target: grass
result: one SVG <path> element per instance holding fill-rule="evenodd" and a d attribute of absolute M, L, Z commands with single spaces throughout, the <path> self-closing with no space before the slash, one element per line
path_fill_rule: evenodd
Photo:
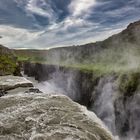
<path fill-rule="evenodd" d="M 140 83 L 140 72 L 127 72 L 129 73 L 122 74 L 120 75 L 119 80 L 119 88 L 121 92 L 122 93 L 126 96 L 124 97 L 128 97 L 132 96 L 137 89 Z"/>
<path fill-rule="evenodd" d="M 38 62 L 41 63 L 46 62 L 46 59 L 42 57 L 32 56 L 33 57 L 25 56 L 17 56 L 17 60 L 20 61 L 28 61 L 36 63 Z"/>
<path fill-rule="evenodd" d="M 18 56 L 18 61 L 28 61 L 32 63 L 39 63 L 53 65 L 58 65 L 64 67 L 76 69 L 81 70 L 87 72 L 95 72 L 96 74 L 100 74 L 117 73 L 126 73 L 130 71 L 139 71 L 140 69 L 139 65 L 136 66 L 138 67 L 132 67 L 134 66 L 131 67 L 129 63 L 127 61 L 123 60 L 124 59 L 117 61 L 115 63 L 113 59 L 111 63 L 111 61 L 112 57 L 111 59 L 107 58 L 106 60 L 106 58 L 102 61 L 101 62 L 101 58 L 99 62 L 94 63 L 90 62 L 86 63 L 87 62 L 81 63 L 74 63 L 60 62 L 56 63 L 48 62 L 46 59 L 37 57 L 26 57 L 20 56 L 19 58 Z M 108 59 L 110 60 L 107 60 Z"/>
<path fill-rule="evenodd" d="M 6 55 L 0 55 L 0 73 L 1 75 L 5 74 L 3 75 L 7 74 L 5 75 L 9 74 L 13 74 L 16 68 L 16 62 L 13 57 L 14 56 Z"/>
<path fill-rule="evenodd" d="M 96 73 L 97 74 L 119 73 L 126 73 L 130 71 L 139 71 L 140 69 L 140 49 L 137 47 L 133 46 L 129 47 L 124 47 L 117 46 L 113 47 L 107 48 L 93 54 L 94 55 L 88 56 L 86 54 L 86 58 L 83 58 L 79 57 L 78 61 L 72 57 L 74 55 L 68 55 L 71 57 L 63 59 L 65 58 L 62 57 L 62 60 L 55 60 L 55 55 L 54 56 L 52 55 L 50 59 L 54 60 L 56 61 L 52 62 L 50 60 L 50 62 L 46 60 L 46 56 L 44 59 L 44 56 L 33 54 L 35 55 L 24 55 L 22 52 L 22 55 L 17 55 L 18 59 L 18 61 L 29 61 L 33 63 L 39 63 L 48 64 L 57 65 L 70 68 L 81 70 L 86 72 L 90 72 L 91 71 Z"/>

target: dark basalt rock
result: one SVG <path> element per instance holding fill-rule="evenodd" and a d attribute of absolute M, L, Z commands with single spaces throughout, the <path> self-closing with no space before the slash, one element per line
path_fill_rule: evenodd
<path fill-rule="evenodd" d="M 29 75 L 27 76 L 31 77 L 35 75 L 35 64 L 33 63 L 28 62 L 24 62 L 23 65 L 24 74 Z"/>
<path fill-rule="evenodd" d="M 31 93 L 29 92 L 38 93 L 43 93 L 43 92 L 36 88 L 31 88 L 27 91 L 24 92 L 27 93 Z"/>
<path fill-rule="evenodd" d="M 8 93 L 8 92 L 4 90 L 0 90 L 0 97 L 1 97 Z"/>
<path fill-rule="evenodd" d="M 99 79 L 100 78 L 92 74 L 94 73 L 89 71 L 88 72 L 72 68 L 67 68 L 62 66 L 54 65 L 43 64 L 35 63 L 37 64 L 33 63 L 28 62 L 28 63 L 23 64 L 23 69 L 25 74 L 29 76 L 35 77 L 36 80 L 40 82 L 49 80 L 53 80 L 57 86 L 63 89 L 71 99 L 79 103 L 88 107 L 90 106 L 92 99 L 92 93 L 94 89 L 94 88 L 98 83 Z"/>

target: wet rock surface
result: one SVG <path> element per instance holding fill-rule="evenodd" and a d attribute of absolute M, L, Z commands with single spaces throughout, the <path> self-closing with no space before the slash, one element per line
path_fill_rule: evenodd
<path fill-rule="evenodd" d="M 8 75 L 10 76 L 0 76 L 0 90 L 7 90 L 14 89 L 20 87 L 33 87 L 33 86 L 32 82 L 31 82 L 23 77 L 14 76 Z"/>
<path fill-rule="evenodd" d="M 84 107 L 79 105 L 80 104 L 75 103 L 66 96 L 62 96 L 34 93 L 36 94 L 30 93 L 20 93 L 22 92 L 16 94 L 4 96 L 0 99 L 0 139 L 5 140 L 13 140 L 11 139 L 18 140 L 68 140 L 66 139 L 75 140 L 114 140 L 110 133 L 105 127 L 102 122 L 98 119 L 94 113 L 90 112 Z"/>

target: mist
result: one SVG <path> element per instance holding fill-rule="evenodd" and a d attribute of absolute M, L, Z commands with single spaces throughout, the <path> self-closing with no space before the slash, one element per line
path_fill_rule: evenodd
<path fill-rule="evenodd" d="M 138 103 L 139 99 L 139 93 L 133 95 L 135 96 L 130 98 L 125 104 L 125 107 L 118 104 L 124 104 L 121 101 L 115 106 L 116 100 L 117 102 L 120 95 L 118 84 L 118 80 L 119 78 L 114 75 L 109 75 L 101 77 L 96 85 L 93 83 L 93 90 L 88 93 L 88 89 L 86 94 L 90 94 L 90 97 L 86 99 L 84 94 L 80 93 L 79 85 L 86 86 L 86 88 L 90 88 L 88 86 L 89 83 L 84 83 L 86 82 L 77 80 L 79 72 L 75 72 L 67 70 L 65 71 L 58 69 L 53 73 L 49 76 L 49 80 L 39 83 L 37 86 L 40 90 L 47 93 L 58 94 L 63 94 L 69 97 L 78 103 L 83 97 L 85 100 L 89 100 L 91 106 L 87 106 L 89 110 L 95 112 L 98 117 L 103 121 L 108 128 L 113 134 L 117 140 L 137 140 L 139 137 L 140 127 L 139 116 L 138 118 L 140 104 Z M 101 51 L 97 49 L 97 53 L 91 60 L 95 66 L 99 62 L 104 65 L 104 61 L 107 65 L 106 67 L 110 66 L 110 70 L 117 72 L 123 71 L 124 72 L 135 71 L 139 68 L 140 62 L 139 52 L 137 48 L 130 48 L 131 45 L 122 50 L 120 48 L 116 51 L 112 50 L 105 50 Z M 51 55 L 50 59 L 52 63 L 56 65 L 69 66 L 68 70 L 73 66 L 79 65 L 81 58 L 78 56 L 82 56 L 83 51 L 78 52 L 68 51 L 65 50 L 60 53 L 55 51 Z M 122 133 L 116 129 L 122 129 L 122 125 L 128 119 L 128 130 L 125 130 L 123 135 Z M 120 124 L 116 114 L 116 106 L 118 111 L 122 113 L 120 120 Z M 118 57 L 116 63 L 113 64 L 112 57 L 113 59 L 115 52 Z M 86 64 L 92 63 L 85 59 L 81 64 Z M 108 56 L 109 52 L 111 54 Z M 95 76 L 93 72 L 93 77 Z M 95 56 L 98 55 L 98 57 Z"/>
<path fill-rule="evenodd" d="M 41 69 L 38 65 L 36 73 L 43 78 L 43 81 L 39 81 L 35 86 L 45 93 L 58 94 L 63 94 L 69 97 L 74 101 L 79 103 L 85 106 L 90 110 L 96 113 L 96 114 L 104 123 L 113 134 L 117 140 L 139 140 L 140 134 L 140 128 L 139 113 L 140 103 L 139 105 L 140 97 L 139 98 L 140 90 L 139 85 L 140 83 L 139 78 L 140 58 L 139 39 L 137 29 L 133 29 L 133 27 L 128 27 L 127 29 L 120 33 L 111 37 L 106 40 L 102 42 L 91 43 L 80 46 L 74 46 L 57 48 L 49 49 L 46 56 L 47 64 L 42 64 Z"/>

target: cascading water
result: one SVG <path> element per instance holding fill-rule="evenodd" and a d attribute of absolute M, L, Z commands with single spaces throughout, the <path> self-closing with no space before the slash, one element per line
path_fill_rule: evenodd
<path fill-rule="evenodd" d="M 114 85 L 115 86 L 113 82 L 114 79 L 111 77 L 106 77 L 108 78 L 104 78 L 100 79 L 99 83 L 94 92 L 93 93 L 93 94 L 98 97 L 94 97 L 97 98 L 94 103 L 90 109 L 96 112 L 96 113 L 104 122 L 113 133 L 114 134 L 116 133 L 115 126 L 115 121 L 114 106 L 113 106 L 115 95 L 115 89 Z"/>
<path fill-rule="evenodd" d="M 140 111 L 139 112 L 140 105 L 139 100 L 140 102 L 140 98 L 139 89 L 135 94 L 134 92 L 134 96 L 127 98 L 127 101 L 125 98 L 124 93 L 120 93 L 120 91 L 118 85 L 118 76 L 113 75 L 109 75 L 101 77 L 99 79 L 94 88 L 91 88 L 93 90 L 89 90 L 90 88 L 93 83 L 88 79 L 87 75 L 85 76 L 82 75 L 76 72 L 67 71 L 63 72 L 63 71 L 58 70 L 50 75 L 49 76 L 49 80 L 37 84 L 36 87 L 40 89 L 42 91 L 47 91 L 50 93 L 55 93 L 60 94 L 58 93 L 64 94 L 75 100 L 82 98 L 86 100 L 82 100 L 80 101 L 84 101 L 89 100 L 90 104 L 90 108 L 88 105 L 88 108 L 96 113 L 99 118 L 106 124 L 112 133 L 116 136 L 116 140 L 140 140 L 140 123 L 139 119 Z M 85 94 L 90 95 L 91 93 L 91 96 L 85 96 Z M 85 92 L 81 93 L 83 90 L 83 88 Z"/>
<path fill-rule="evenodd" d="M 121 99 L 120 101 L 119 99 L 118 82 L 116 81 L 118 80 L 113 77 L 104 77 L 106 78 L 101 78 L 98 85 L 93 93 L 93 95 L 95 102 L 94 101 L 90 109 L 90 110 L 94 111 L 97 115 L 106 125 L 112 133 L 116 136 L 116 140 L 140 140 L 140 123 L 139 119 L 140 111 L 139 112 L 140 104 L 140 96 L 138 93 L 128 99 L 125 104 L 125 106 Z M 120 133 L 121 129 L 123 131 Z"/>
<path fill-rule="evenodd" d="M 92 100 L 94 101 L 89 109 L 96 113 L 97 115 L 105 124 L 114 135 L 116 139 L 117 140 L 139 140 L 139 125 L 140 127 L 139 114 L 140 114 L 139 109 L 140 103 L 139 105 L 140 98 L 139 94 L 137 94 L 132 98 L 129 99 L 126 104 L 126 108 L 124 110 L 123 106 L 122 108 L 123 104 L 122 102 L 118 100 L 116 107 L 115 104 L 119 95 L 117 79 L 116 78 L 111 76 L 107 76 L 100 79 L 98 84 L 94 90 L 92 94 L 93 99 Z M 66 92 L 71 86 L 74 82 L 72 78 L 68 79 L 67 80 L 69 84 L 67 87 L 63 88 L 64 85 L 59 88 L 58 87 L 59 84 L 56 84 L 56 82 L 60 81 L 56 78 L 57 79 L 55 82 L 52 80 L 44 82 L 45 85 L 41 84 L 39 84 L 38 88 L 46 90 L 47 87 L 50 87 L 47 85 L 55 85 L 52 87 L 56 87 L 57 85 L 57 90 L 60 89 L 59 91 L 64 94 L 67 95 L 68 93 Z M 123 135 L 120 134 L 120 130 L 124 127 L 125 123 L 124 122 L 128 119 L 129 123 L 128 121 L 129 128 L 125 128 L 129 130 L 125 130 L 122 130 Z M 116 112 L 118 109 L 123 115 L 119 118 L 117 113 L 116 115 Z M 128 111 L 130 116 L 128 116 L 128 113 L 125 113 Z M 73 99 L 75 95 L 76 94 L 73 94 Z M 73 90 L 75 90 L 74 87 Z M 75 91 L 72 92 L 75 93 Z M 125 132 L 125 131 L 126 131 L 126 135 Z"/>

